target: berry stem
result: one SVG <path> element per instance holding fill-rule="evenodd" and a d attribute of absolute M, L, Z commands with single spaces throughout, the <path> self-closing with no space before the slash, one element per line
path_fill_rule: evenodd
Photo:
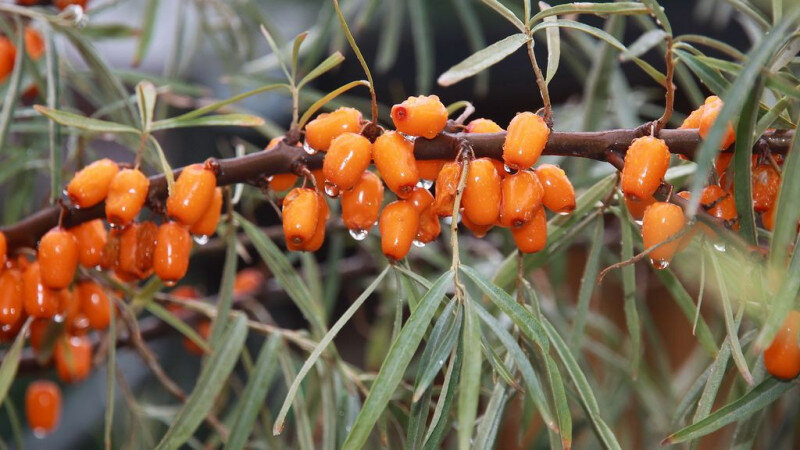
<path fill-rule="evenodd" d="M 665 56 L 666 68 L 665 89 L 666 87 L 665 100 L 665 108 L 663 114 L 656 122 L 654 128 L 654 132 L 657 136 L 660 131 L 664 128 L 669 121 L 673 113 L 675 90 L 675 86 L 673 82 L 674 74 L 674 62 L 672 54 L 673 41 L 672 37 L 668 35 L 666 38 L 667 42 Z"/>
<path fill-rule="evenodd" d="M 551 103 L 547 84 L 540 68 L 536 60 L 533 46 L 534 42 L 531 35 L 527 43 L 528 56 L 529 56 L 535 76 L 537 85 L 539 89 L 543 104 L 545 122 L 551 129 L 553 125 L 553 119 Z"/>

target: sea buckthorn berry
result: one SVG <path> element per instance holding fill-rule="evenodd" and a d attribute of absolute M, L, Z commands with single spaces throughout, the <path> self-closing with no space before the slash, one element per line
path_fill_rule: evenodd
<path fill-rule="evenodd" d="M 59 10 L 63 10 L 72 5 L 81 6 L 85 11 L 88 0 L 55 0 L 54 3 Z"/>
<path fill-rule="evenodd" d="M 318 207 L 317 226 L 312 237 L 298 248 L 290 248 L 290 250 L 299 250 L 313 252 L 319 250 L 324 242 L 327 221 L 330 215 L 330 210 L 324 196 L 317 194 Z"/>
<path fill-rule="evenodd" d="M 108 233 L 106 242 L 101 252 L 100 259 L 100 268 L 107 270 L 111 270 L 116 268 L 118 264 L 120 251 L 120 242 L 124 230 L 113 229 Z"/>
<path fill-rule="evenodd" d="M 403 198 L 410 194 L 420 178 L 413 151 L 413 144 L 398 133 L 390 131 L 378 137 L 373 144 L 373 156 L 374 162 L 384 182 L 398 197 Z"/>
<path fill-rule="evenodd" d="M 78 248 L 79 263 L 83 266 L 88 268 L 92 268 L 100 265 L 102 257 L 102 253 L 107 241 L 107 232 L 101 219 L 95 219 L 81 224 L 69 230 L 77 240 Z"/>
<path fill-rule="evenodd" d="M 732 160 L 733 156 L 733 152 L 721 152 L 716 156 L 714 164 L 714 168 L 718 178 L 720 178 L 724 175 Z"/>
<path fill-rule="evenodd" d="M 434 211 L 432 206 L 429 206 L 420 213 L 420 222 L 416 237 L 416 241 L 423 244 L 431 242 L 438 237 L 441 232 L 441 226 L 438 215 Z"/>
<path fill-rule="evenodd" d="M 40 380 L 31 383 L 27 388 L 25 398 L 25 409 L 28 426 L 36 436 L 42 437 L 54 431 L 58 426 L 60 420 L 62 399 L 60 389 L 57 384 L 50 381 Z"/>
<path fill-rule="evenodd" d="M 463 207 L 460 212 L 461 223 L 469 230 L 470 230 L 475 237 L 479 238 L 483 238 L 494 226 L 494 224 L 484 225 L 478 225 L 472 222 L 463 212 Z"/>
<path fill-rule="evenodd" d="M 331 185 L 341 191 L 349 190 L 357 183 L 361 175 L 369 166 L 371 159 L 371 149 L 372 145 L 369 140 L 359 134 L 347 132 L 333 139 L 323 162 L 323 174 L 327 184 Z"/>
<path fill-rule="evenodd" d="M 167 212 L 169 216 L 185 225 L 190 226 L 199 220 L 212 202 L 216 185 L 216 178 L 213 172 L 207 169 L 201 164 L 193 164 L 183 169 L 174 184 L 173 192 L 167 200 Z"/>
<path fill-rule="evenodd" d="M 83 281 L 77 285 L 77 293 L 80 303 L 81 310 L 88 320 L 90 327 L 96 330 L 102 330 L 107 328 L 111 319 L 111 303 L 103 288 L 95 282 L 91 281 Z"/>
<path fill-rule="evenodd" d="M 149 179 L 140 171 L 136 169 L 123 169 L 117 173 L 111 182 L 106 200 L 105 207 L 106 216 L 109 223 L 115 226 L 124 226 L 132 222 L 138 214 L 145 203 L 147 197 L 149 186 Z"/>
<path fill-rule="evenodd" d="M 469 122 L 469 123 L 466 127 L 466 133 L 475 133 L 479 134 L 486 133 L 493 133 L 502 132 L 503 128 L 493 121 L 489 119 L 482 118 L 478 118 Z"/>
<path fill-rule="evenodd" d="M 704 105 L 701 105 L 699 108 L 691 112 L 682 123 L 679 127 L 679 129 L 697 129 L 700 127 L 701 119 L 705 109 Z"/>
<path fill-rule="evenodd" d="M 141 223 L 137 230 L 136 239 L 137 239 L 136 248 L 136 267 L 140 278 L 144 278 L 148 276 L 152 273 L 155 250 L 158 228 L 155 223 L 148 221 Z"/>
<path fill-rule="evenodd" d="M 16 55 L 16 49 L 12 41 L 6 37 L 0 35 L 0 82 L 3 82 L 12 72 L 14 67 Z"/>
<path fill-rule="evenodd" d="M 435 180 L 442 168 L 447 162 L 446 160 L 441 160 L 437 159 L 435 160 L 416 160 L 416 165 L 418 172 L 420 178 L 426 180 Z"/>
<path fill-rule="evenodd" d="M 417 234 L 420 223 L 419 213 L 413 205 L 409 201 L 398 200 L 387 205 L 380 214 L 379 227 L 381 235 L 381 245 L 383 253 L 389 258 L 399 260 L 405 257 L 409 250 Z"/>
<path fill-rule="evenodd" d="M 155 250 L 153 258 L 153 268 L 160 279 L 168 285 L 173 284 L 182 278 L 186 273 L 188 269 L 190 255 L 192 247 L 192 240 L 187 228 L 176 222 L 168 222 L 159 226 L 157 236 Z"/>
<path fill-rule="evenodd" d="M 775 377 L 788 380 L 796 377 L 800 372 L 800 344 L 798 344 L 798 333 L 800 333 L 800 311 L 792 310 L 786 317 L 781 327 L 776 334 L 769 346 L 764 352 L 764 364 L 769 373 Z"/>
<path fill-rule="evenodd" d="M 360 112 L 352 108 L 342 107 L 332 112 L 321 114 L 305 125 L 305 135 L 306 143 L 312 148 L 318 151 L 327 151 L 335 138 L 347 132 L 354 133 L 359 133 L 361 126 L 362 116 Z"/>
<path fill-rule="evenodd" d="M 117 163 L 109 159 L 105 158 L 90 164 L 77 172 L 67 186 L 67 194 L 71 202 L 79 208 L 87 208 L 95 205 L 103 201 L 107 196 L 111 182 L 117 174 L 119 170 Z"/>
<path fill-rule="evenodd" d="M 197 333 L 206 341 L 210 335 L 211 327 L 211 323 L 208 319 L 203 319 L 197 323 L 196 328 Z M 204 353 L 203 349 L 199 346 L 192 340 L 187 337 L 183 337 L 183 343 L 184 347 L 188 352 L 201 357 Z"/>
<path fill-rule="evenodd" d="M 753 168 L 752 179 L 752 187 L 753 205 L 755 210 L 760 212 L 767 211 L 774 203 L 777 197 L 781 182 L 781 178 L 779 174 L 771 164 L 761 164 Z"/>
<path fill-rule="evenodd" d="M 362 172 L 361 178 L 351 190 L 342 193 L 340 200 L 341 202 L 341 214 L 343 222 L 348 229 L 358 232 L 363 232 L 371 229 L 377 220 L 379 216 L 384 194 L 384 189 L 383 184 L 377 175 L 369 171 Z"/>
<path fill-rule="evenodd" d="M 547 164 L 543 164 L 535 169 L 535 173 L 538 177 L 544 189 L 544 195 L 542 199 L 543 205 L 549 210 L 559 214 L 566 214 L 572 212 L 575 207 L 575 195 L 574 188 L 563 170 L 555 165 Z"/>
<path fill-rule="evenodd" d="M 58 299 L 59 305 L 59 314 L 63 319 L 65 323 L 70 323 L 75 317 L 81 313 L 81 307 L 79 299 L 72 290 L 65 288 L 54 292 L 54 293 Z"/>
<path fill-rule="evenodd" d="M 622 191 L 627 195 L 645 199 L 653 195 L 660 185 L 669 166 L 670 158 L 670 152 L 665 141 L 651 136 L 645 136 L 633 140 L 626 153 L 621 178 Z"/>
<path fill-rule="evenodd" d="M 32 60 L 37 60 L 44 54 L 45 48 L 44 40 L 39 32 L 31 27 L 27 26 L 24 29 L 24 34 L 25 48 L 27 53 Z"/>
<path fill-rule="evenodd" d="M 71 283 L 78 265 L 79 257 L 78 244 L 77 240 L 70 232 L 63 228 L 58 227 L 50 230 L 42 237 L 38 247 L 38 258 L 41 268 L 41 277 L 43 285 L 51 289 L 61 289 L 66 287 Z"/>
<path fill-rule="evenodd" d="M 715 185 L 709 185 L 703 189 L 701 196 L 701 203 L 706 211 L 711 215 L 729 223 L 735 226 L 735 222 L 738 218 L 736 208 L 735 201 L 732 195 L 720 187 Z"/>
<path fill-rule="evenodd" d="M 644 212 L 650 205 L 656 202 L 655 198 L 653 196 L 643 199 L 639 199 L 638 197 L 625 195 L 624 198 L 626 207 L 631 217 L 635 220 L 640 220 L 643 218 Z"/>
<path fill-rule="evenodd" d="M 775 215 L 777 204 L 773 204 L 773 206 L 766 211 L 762 213 L 761 218 L 763 227 L 767 230 L 772 231 L 774 227 L 775 219 Z"/>
<path fill-rule="evenodd" d="M 6 264 L 7 258 L 7 240 L 5 235 L 1 230 L 0 232 L 0 267 L 1 267 Z"/>
<path fill-rule="evenodd" d="M 529 171 L 520 171 L 515 174 L 507 176 L 501 183 L 502 200 L 499 223 L 503 226 L 508 227 L 519 227 L 531 220 L 535 211 L 542 207 L 542 201 L 544 194 L 544 189 L 536 175 Z"/>
<path fill-rule="evenodd" d="M 425 96 L 410 97 L 400 104 L 394 105 L 391 110 L 391 116 L 396 129 L 402 133 L 413 136 L 421 136 L 431 140 L 445 128 L 447 120 L 447 110 L 440 100 L 436 95 Z"/>
<path fill-rule="evenodd" d="M 134 223 L 121 232 L 119 239 L 119 245 L 118 260 L 114 266 L 118 275 L 124 274 L 123 278 L 132 279 L 141 279 L 143 274 L 139 272 L 137 261 L 138 231 L 142 225 L 138 223 Z"/>
<path fill-rule="evenodd" d="M 434 198 L 428 189 L 420 187 L 415 187 L 412 191 L 410 195 L 405 199 L 411 202 L 417 211 L 421 213 L 424 210 L 434 202 Z"/>
<path fill-rule="evenodd" d="M 254 268 L 246 268 L 237 273 L 234 280 L 233 292 L 234 296 L 252 295 L 258 292 L 263 287 L 265 279 L 264 275 L 261 270 Z"/>
<path fill-rule="evenodd" d="M 11 324 L 0 324 L 0 343 L 6 343 L 14 341 L 26 320 L 24 313 L 17 321 Z"/>
<path fill-rule="evenodd" d="M 547 222 L 546 215 L 543 208 L 539 208 L 534 214 L 532 219 L 520 227 L 511 229 L 512 237 L 520 253 L 532 253 L 540 251 L 546 247 L 547 241 Z"/>
<path fill-rule="evenodd" d="M 15 268 L 11 268 L 0 273 L 0 325 L 8 325 L 16 323 L 22 317 L 23 309 L 22 274 Z"/>
<path fill-rule="evenodd" d="M 433 206 L 436 213 L 441 217 L 447 217 L 451 216 L 454 208 L 454 203 L 461 174 L 461 165 L 456 162 L 449 162 L 444 165 L 437 178 L 435 184 L 435 200 Z"/>
<path fill-rule="evenodd" d="M 54 358 L 56 370 L 59 377 L 64 383 L 72 383 L 80 381 L 84 379 L 88 376 L 91 369 L 92 349 L 91 343 L 86 336 L 74 336 L 64 335 L 55 342 L 54 351 Z"/>
<path fill-rule="evenodd" d="M 32 321 L 30 325 L 28 337 L 29 342 L 35 353 L 38 355 L 48 329 L 53 321 L 49 319 L 37 318 Z"/>
<path fill-rule="evenodd" d="M 312 238 L 317 228 L 319 212 L 319 203 L 317 197 L 317 192 L 309 188 L 295 188 L 287 194 L 284 200 L 282 210 L 283 228 L 287 244 L 298 246 L 303 244 Z"/>
<path fill-rule="evenodd" d="M 700 137 L 706 138 L 717 117 L 723 106 L 723 102 L 718 96 L 711 96 L 706 99 L 703 109 L 703 113 L 700 119 L 699 130 Z M 720 149 L 727 149 L 735 140 L 735 133 L 732 125 L 728 123 L 723 139 L 720 145 Z"/>
<path fill-rule="evenodd" d="M 494 166 L 488 158 L 480 158 L 470 162 L 469 170 L 461 204 L 464 209 L 464 215 L 473 223 L 477 225 L 491 225 L 498 221 L 502 198 L 500 185 L 501 179 Z"/>
<path fill-rule="evenodd" d="M 537 161 L 544 149 L 550 134 L 550 130 L 542 117 L 530 112 L 524 112 L 516 115 L 509 124 L 503 147 L 503 159 L 506 165 L 515 170 L 522 170 L 530 168 Z"/>
<path fill-rule="evenodd" d="M 296 184 L 298 177 L 294 174 L 287 173 L 285 174 L 278 174 L 267 177 L 267 180 L 269 184 L 269 188 L 274 191 L 284 191 L 290 189 Z M 283 140 L 283 135 L 272 139 L 264 150 L 269 151 L 277 147 L 279 143 Z"/>
<path fill-rule="evenodd" d="M 208 208 L 197 222 L 191 226 L 190 231 L 193 234 L 197 236 L 211 236 L 215 233 L 221 214 L 223 200 L 222 189 L 220 188 L 216 188 L 213 195 L 212 201 Z"/>
<path fill-rule="evenodd" d="M 656 202 L 647 208 L 644 214 L 642 228 L 643 245 L 647 249 L 663 242 L 680 232 L 686 224 L 686 219 L 682 209 L 678 206 L 667 202 Z M 654 267 L 659 269 L 666 268 L 669 264 L 680 245 L 680 240 L 676 239 L 653 250 L 649 255 Z"/>

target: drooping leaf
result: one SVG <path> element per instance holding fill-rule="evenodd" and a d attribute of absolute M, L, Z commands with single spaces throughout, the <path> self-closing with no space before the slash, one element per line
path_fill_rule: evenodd
<path fill-rule="evenodd" d="M 122 133 L 138 134 L 141 132 L 135 128 L 126 125 L 90 118 L 77 114 L 49 108 L 41 105 L 33 105 L 38 112 L 62 125 L 95 132 Z"/>
<path fill-rule="evenodd" d="M 528 41 L 528 36 L 523 33 L 518 33 L 507 37 L 475 53 L 460 63 L 452 67 L 440 76 L 437 81 L 440 86 L 449 86 L 474 75 L 497 63 L 518 49 Z"/>
<path fill-rule="evenodd" d="M 464 353 L 459 385 L 457 413 L 458 426 L 458 447 L 462 450 L 468 450 L 470 446 L 481 392 L 481 370 L 483 355 L 479 349 L 481 345 L 481 329 L 475 309 L 475 301 L 467 297 L 464 302 L 464 323 L 462 329 L 462 347 L 468 350 Z"/>

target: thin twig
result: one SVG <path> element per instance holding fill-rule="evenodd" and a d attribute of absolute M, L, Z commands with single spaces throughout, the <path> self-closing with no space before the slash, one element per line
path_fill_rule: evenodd
<path fill-rule="evenodd" d="M 611 265 L 602 270 L 597 277 L 596 283 L 600 284 L 604 278 L 610 271 L 624 267 L 635 263 L 641 260 L 655 250 L 682 237 L 691 229 L 691 225 L 687 225 L 682 230 L 663 241 L 656 244 L 644 250 L 640 253 L 628 259 Z"/>
<path fill-rule="evenodd" d="M 544 119 L 548 127 L 552 128 L 553 124 L 553 117 L 551 103 L 548 89 L 546 81 L 536 60 L 533 45 L 534 42 L 532 36 L 529 37 L 527 44 L 528 55 L 535 75 L 537 85 L 539 89 L 542 98 L 544 113 Z"/>
<path fill-rule="evenodd" d="M 666 71 L 665 86 L 666 90 L 665 97 L 665 108 L 663 114 L 656 122 L 654 128 L 654 133 L 657 135 L 666 125 L 669 121 L 672 115 L 674 106 L 675 86 L 673 82 L 674 74 L 674 63 L 672 51 L 673 44 L 673 40 L 671 36 L 666 36 L 667 41 L 665 57 L 666 65 Z"/>

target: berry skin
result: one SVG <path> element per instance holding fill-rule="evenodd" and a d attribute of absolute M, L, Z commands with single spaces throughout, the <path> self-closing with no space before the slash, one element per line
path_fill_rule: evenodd
<path fill-rule="evenodd" d="M 186 273 L 188 269 L 190 255 L 192 247 L 192 240 L 187 228 L 176 222 L 168 222 L 159 226 L 157 234 L 155 250 L 153 256 L 153 268 L 160 279 L 168 285 L 173 284 L 182 278 Z"/>
<path fill-rule="evenodd" d="M 277 192 L 287 190 L 293 187 L 297 181 L 297 175 L 286 173 L 288 174 L 278 174 L 267 177 L 270 189 Z M 283 136 L 272 139 L 264 150 L 269 151 L 277 147 L 279 143 L 283 140 Z"/>
<path fill-rule="evenodd" d="M 711 96 L 707 98 L 703 107 L 703 113 L 700 119 L 699 130 L 700 137 L 706 138 L 717 117 L 723 106 L 722 100 L 716 96 Z M 735 140 L 735 132 L 730 122 L 727 126 L 724 136 L 720 145 L 720 149 L 727 149 Z"/>
<path fill-rule="evenodd" d="M 325 113 L 321 114 L 305 125 L 305 135 L 306 143 L 312 148 L 318 151 L 327 151 L 335 138 L 347 132 L 354 133 L 359 133 L 361 126 L 362 116 L 360 112 L 352 108 L 342 107 L 330 113 Z"/>
<path fill-rule="evenodd" d="M 445 107 L 436 95 L 424 96 L 410 97 L 400 104 L 394 105 L 391 110 L 391 116 L 396 129 L 402 133 L 413 136 L 420 136 L 431 139 L 440 133 L 445 127 L 447 120 L 447 111 Z"/>
<path fill-rule="evenodd" d="M 530 168 L 537 161 L 545 147 L 551 131 L 542 117 L 530 112 L 524 112 L 516 115 L 509 124 L 503 147 L 503 159 L 508 166 L 515 170 L 524 170 Z"/>
<path fill-rule="evenodd" d="M 358 231 L 363 231 L 370 230 L 378 219 L 383 201 L 384 193 L 384 187 L 379 177 L 372 172 L 366 171 L 362 173 L 361 178 L 351 190 L 342 193 L 340 200 L 341 202 L 341 214 L 343 222 L 348 229 Z"/>
<path fill-rule="evenodd" d="M 460 212 L 461 223 L 469 230 L 472 232 L 475 237 L 480 238 L 485 237 L 488 232 L 494 227 L 494 224 L 484 225 L 478 225 L 470 221 L 470 220 L 463 212 L 463 207 Z"/>
<path fill-rule="evenodd" d="M 83 266 L 88 268 L 92 268 L 100 265 L 102 256 L 102 251 L 107 241 L 107 232 L 101 219 L 95 219 L 72 228 L 69 230 L 77 240 L 78 248 L 79 263 Z"/>
<path fill-rule="evenodd" d="M 532 253 L 540 251 L 546 247 L 547 241 L 547 222 L 546 215 L 543 208 L 539 208 L 534 214 L 532 219 L 520 227 L 511 229 L 512 237 L 520 253 Z"/>
<path fill-rule="evenodd" d="M 700 126 L 702 116 L 705 110 L 704 104 L 699 107 L 699 108 L 691 112 L 682 123 L 679 127 L 679 129 L 698 129 Z"/>
<path fill-rule="evenodd" d="M 66 288 L 54 292 L 57 297 L 59 304 L 59 315 L 63 318 L 65 323 L 69 324 L 73 320 L 81 313 L 81 307 L 79 300 L 73 292 L 72 290 Z"/>
<path fill-rule="evenodd" d="M 327 184 L 331 184 L 341 191 L 346 191 L 352 188 L 359 180 L 362 174 L 370 164 L 371 158 L 371 149 L 372 145 L 369 140 L 358 134 L 348 132 L 340 135 L 332 141 L 324 160 L 323 167 L 323 174 Z"/>
<path fill-rule="evenodd" d="M 213 172 L 207 169 L 201 164 L 194 164 L 184 168 L 176 180 L 172 193 L 167 200 L 167 214 L 172 218 L 187 226 L 191 226 L 199 220 L 211 204 L 216 186 L 216 178 Z"/>
<path fill-rule="evenodd" d="M 102 287 L 94 281 L 83 281 L 77 285 L 77 293 L 79 300 L 81 310 L 88 320 L 90 327 L 96 330 L 102 330 L 107 328 L 111 319 L 111 302 Z"/>
<path fill-rule="evenodd" d="M 383 253 L 389 258 L 395 260 L 400 260 L 404 258 L 410 249 L 413 241 L 416 237 L 420 223 L 420 219 L 419 214 L 413 204 L 407 201 L 399 200 L 387 205 L 383 210 L 380 216 L 379 225 L 381 236 L 381 245 Z"/>
<path fill-rule="evenodd" d="M 428 189 L 420 187 L 415 187 L 410 194 L 405 200 L 411 202 L 415 208 L 420 213 L 426 209 L 434 202 L 434 198 Z"/>
<path fill-rule="evenodd" d="M 781 182 L 780 174 L 769 164 L 761 164 L 753 167 L 752 178 L 752 188 L 753 204 L 755 211 L 763 212 L 769 210 L 776 201 Z"/>
<path fill-rule="evenodd" d="M 145 203 L 147 197 L 149 186 L 149 179 L 140 171 L 136 169 L 123 169 L 117 173 L 111 182 L 106 200 L 105 207 L 106 216 L 109 223 L 115 226 L 124 226 L 132 222 L 138 214 Z"/>
<path fill-rule="evenodd" d="M 800 331 L 800 311 L 794 310 L 789 312 L 780 328 L 767 349 L 764 352 L 764 364 L 769 373 L 774 377 L 789 380 L 795 378 L 800 372 L 800 346 L 798 343 L 798 334 Z"/>
<path fill-rule="evenodd" d="M 32 60 L 37 60 L 44 54 L 45 48 L 44 40 L 39 32 L 31 27 L 24 27 L 24 34 L 25 48 L 27 53 Z"/>
<path fill-rule="evenodd" d="M 678 206 L 667 202 L 656 202 L 647 208 L 644 214 L 642 228 L 643 246 L 647 249 L 666 240 L 680 232 L 686 224 L 686 219 L 682 209 Z M 649 256 L 655 268 L 666 268 L 681 245 L 680 239 L 676 239 L 657 248 L 650 252 Z"/>
<path fill-rule="evenodd" d="M 645 136 L 633 140 L 626 153 L 621 178 L 622 191 L 627 195 L 634 196 L 640 199 L 645 199 L 653 195 L 658 188 L 669 166 L 670 158 L 670 153 L 665 141 L 651 136 Z"/>
<path fill-rule="evenodd" d="M 30 325 L 28 339 L 31 346 L 36 354 L 38 355 L 45 336 L 51 323 L 56 323 L 49 319 L 45 319 L 37 318 L 32 321 Z"/>
<path fill-rule="evenodd" d="M 640 220 L 643 218 L 644 212 L 650 205 L 656 202 L 655 198 L 651 196 L 644 199 L 640 199 L 634 196 L 628 196 L 624 196 L 625 202 L 626 207 L 629 213 L 634 220 Z"/>
<path fill-rule="evenodd" d="M 46 287 L 52 289 L 61 289 L 67 287 L 73 279 L 79 260 L 79 252 L 77 239 L 70 232 L 63 228 L 58 227 L 50 230 L 41 239 L 38 249 L 38 259 L 41 269 L 42 284 Z"/>
<path fill-rule="evenodd" d="M 709 185 L 703 189 L 701 196 L 701 203 L 709 214 L 722 220 L 731 223 L 736 227 L 736 221 L 738 217 L 736 209 L 735 201 L 732 195 L 717 185 Z"/>
<path fill-rule="evenodd" d="M 59 10 L 65 10 L 68 6 L 75 5 L 79 6 L 85 10 L 88 0 L 55 0 L 54 3 Z"/>
<path fill-rule="evenodd" d="M 0 274 L 0 325 L 10 325 L 15 323 L 22 317 L 23 311 L 22 273 L 15 268 L 11 268 L 4 271 Z"/>
<path fill-rule="evenodd" d="M 298 250 L 312 252 L 319 250 L 324 242 L 326 228 L 326 224 L 330 215 L 330 210 L 324 196 L 320 194 L 317 194 L 318 209 L 317 222 L 317 226 L 312 237 L 298 248 L 288 248 L 291 250 Z"/>
<path fill-rule="evenodd" d="M 470 162 L 466 184 L 462 198 L 462 206 L 464 210 L 464 215 L 473 223 L 480 226 L 487 225 L 493 225 L 499 218 L 502 197 L 500 184 L 501 180 L 494 166 L 488 158 L 480 158 Z"/>
<path fill-rule="evenodd" d="M 440 172 L 442 168 L 447 162 L 446 160 L 417 160 L 415 164 L 417 168 L 420 179 L 431 180 L 435 180 Z"/>
<path fill-rule="evenodd" d="M 59 299 L 55 292 L 47 288 L 42 284 L 40 272 L 40 265 L 37 261 L 29 265 L 24 271 L 22 275 L 23 285 L 23 301 L 25 313 L 30 316 L 38 318 L 51 318 L 57 314 L 59 310 Z"/>
<path fill-rule="evenodd" d="M 206 341 L 210 335 L 211 327 L 211 321 L 204 319 L 197 323 L 196 328 L 197 333 Z M 184 348 L 190 353 L 201 357 L 204 353 L 203 349 L 197 345 L 194 341 L 184 336 L 183 341 Z"/>
<path fill-rule="evenodd" d="M 427 243 L 433 241 L 441 232 L 441 225 L 438 216 L 433 209 L 433 206 L 429 206 L 420 213 L 420 222 L 416 237 L 416 241 L 423 243 Z"/>
<path fill-rule="evenodd" d="M 714 168 L 716 172 L 718 178 L 722 178 L 730 164 L 732 160 L 733 156 L 733 152 L 723 152 L 718 154 L 715 160 L 714 164 Z"/>
<path fill-rule="evenodd" d="M 309 188 L 295 188 L 286 195 L 283 204 L 283 228 L 287 246 L 293 246 L 298 247 L 310 240 L 313 236 L 317 228 L 319 212 L 319 203 L 317 197 L 317 192 Z"/>
<path fill-rule="evenodd" d="M 566 214 L 572 212 L 575 207 L 575 197 L 574 188 L 563 170 L 556 166 L 549 164 L 542 164 L 534 170 L 544 189 L 544 195 L 542 199 L 543 205 L 549 210 L 559 214 Z"/>
<path fill-rule="evenodd" d="M 532 219 L 534 212 L 542 207 L 542 201 L 544 194 L 544 188 L 536 175 L 529 171 L 520 171 L 515 174 L 508 176 L 502 180 L 501 185 L 502 199 L 499 223 L 503 226 L 508 227 L 518 227 L 523 225 Z"/>
<path fill-rule="evenodd" d="M 234 280 L 233 293 L 234 297 L 239 296 L 252 295 L 259 292 L 264 284 L 265 280 L 264 276 L 261 270 L 254 268 L 248 268 L 242 270 L 237 273 Z"/>
<path fill-rule="evenodd" d="M 222 189 L 220 188 L 215 188 L 211 203 L 207 209 L 198 221 L 190 227 L 190 232 L 197 236 L 211 236 L 215 233 L 221 214 L 223 200 Z"/>
<path fill-rule="evenodd" d="M 91 369 L 92 351 L 92 347 L 89 339 L 85 336 L 73 336 L 63 335 L 55 344 L 53 353 L 57 374 L 62 381 L 66 383 L 72 383 L 80 381 L 86 378 L 89 374 Z"/>
<path fill-rule="evenodd" d="M 772 231 L 774 227 L 775 219 L 776 208 L 777 204 L 773 204 L 773 206 L 761 215 L 762 223 L 763 227 L 767 230 Z"/>
<path fill-rule="evenodd" d="M 498 124 L 493 121 L 489 119 L 482 118 L 478 118 L 473 120 L 467 125 L 466 130 L 467 133 L 476 133 L 480 134 L 485 133 L 495 133 L 504 131 Z"/>
<path fill-rule="evenodd" d="M 6 265 L 5 264 L 7 260 L 7 240 L 5 235 L 1 230 L 0 233 L 0 266 Z"/>
<path fill-rule="evenodd" d="M 449 162 L 444 165 L 437 178 L 435 184 L 435 200 L 433 206 L 434 210 L 439 217 L 450 217 L 453 211 L 455 198 L 461 173 L 461 167 L 459 163 L 453 162 Z"/>
<path fill-rule="evenodd" d="M 34 434 L 41 437 L 54 431 L 58 426 L 60 420 L 62 399 L 60 387 L 51 381 L 39 380 L 31 383 L 27 388 L 25 398 L 25 409 L 28 425 Z"/>
<path fill-rule="evenodd" d="M 413 151 L 413 144 L 398 133 L 390 131 L 378 137 L 373 144 L 373 157 L 375 165 L 387 186 L 400 198 L 404 198 L 411 193 L 420 178 Z"/>
<path fill-rule="evenodd" d="M 12 73 L 14 67 L 16 55 L 16 49 L 12 41 L 5 37 L 0 35 L 0 84 Z"/>
<path fill-rule="evenodd" d="M 119 239 L 119 247 L 118 260 L 116 266 L 116 273 L 121 276 L 132 280 L 145 278 L 152 273 L 154 250 L 156 243 L 156 236 L 158 227 L 151 221 L 131 225 L 123 231 Z"/>
<path fill-rule="evenodd" d="M 94 162 L 77 172 L 67 186 L 67 193 L 70 201 L 79 208 L 87 208 L 96 205 L 105 199 L 108 193 L 111 182 L 117 174 L 119 170 L 117 163 L 109 159 L 105 158 Z"/>

